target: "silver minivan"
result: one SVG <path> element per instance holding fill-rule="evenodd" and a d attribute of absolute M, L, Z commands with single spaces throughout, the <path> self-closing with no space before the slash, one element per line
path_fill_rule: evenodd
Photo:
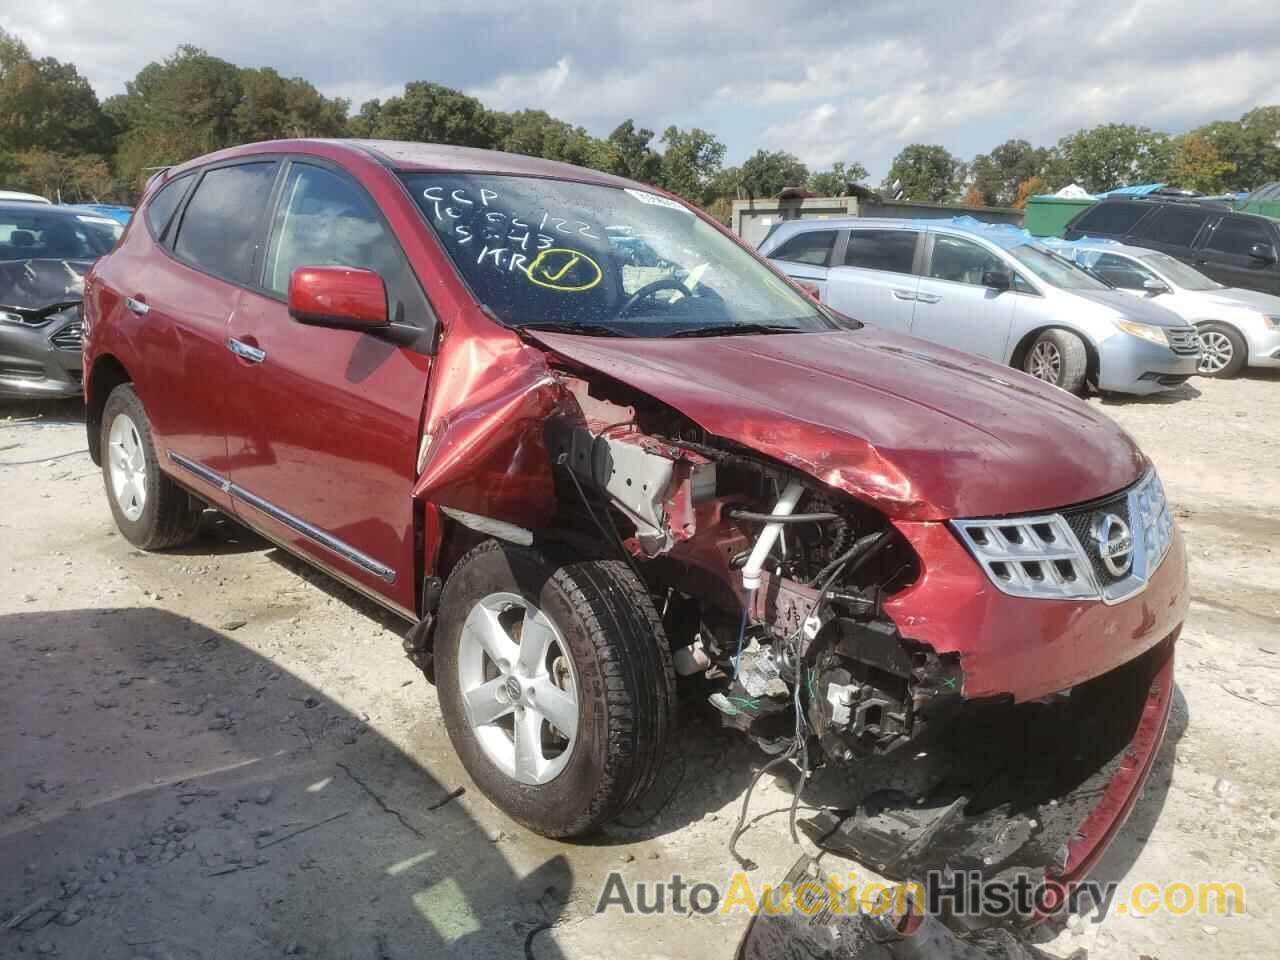
<path fill-rule="evenodd" d="M 1145 395 L 1179 386 L 1197 371 L 1201 345 L 1195 328 L 1172 312 L 1117 291 L 1012 226 L 983 224 L 967 218 L 943 221 L 845 218 L 785 221 L 764 239 L 758 251 L 840 313 L 1005 363 L 1072 392 L 1082 392 L 1088 383 L 1102 390 Z"/>

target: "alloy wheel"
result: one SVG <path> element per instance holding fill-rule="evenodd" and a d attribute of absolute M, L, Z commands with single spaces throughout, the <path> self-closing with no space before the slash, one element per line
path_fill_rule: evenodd
<path fill-rule="evenodd" d="M 128 520 L 137 522 L 145 507 L 147 495 L 145 450 L 135 423 L 127 414 L 120 413 L 112 421 L 108 437 L 108 459 L 112 492 L 121 511 Z"/>
<path fill-rule="evenodd" d="M 578 682 L 568 647 L 558 628 L 544 613 L 520 595 L 495 592 L 481 599 L 471 610 L 461 630 L 458 655 L 458 679 L 470 727 L 487 758 L 506 775 L 524 784 L 545 784 L 559 775 L 567 764 L 576 740 L 579 718 Z"/>
<path fill-rule="evenodd" d="M 1041 340 L 1034 345 L 1031 355 L 1030 372 L 1032 376 L 1055 385 L 1059 382 L 1061 376 L 1062 358 L 1060 352 L 1055 344 L 1047 340 Z"/>
<path fill-rule="evenodd" d="M 1230 339 L 1226 334 L 1216 330 L 1209 330 L 1200 333 L 1202 351 L 1198 367 L 1199 373 L 1212 375 L 1221 371 L 1229 365 L 1233 359 L 1234 349 Z"/>

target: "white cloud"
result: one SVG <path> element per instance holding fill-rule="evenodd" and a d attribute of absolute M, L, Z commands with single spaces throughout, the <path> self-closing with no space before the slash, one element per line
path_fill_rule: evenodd
<path fill-rule="evenodd" d="M 266 4 L 210 4 L 205 0 L 16 0 L 0 11 L 0 26 L 23 37 L 37 54 L 75 62 L 103 97 L 119 92 L 144 64 L 170 55 L 179 43 L 192 43 L 231 61 L 307 77 L 324 92 L 360 102 L 397 94 L 408 80 L 430 80 L 470 91 L 498 109 L 540 108 L 601 135 L 626 118 L 659 131 L 669 124 L 704 127 L 724 139 L 732 163 L 761 148 L 789 150 L 816 168 L 837 159 L 861 161 L 878 175 L 906 142 L 941 143 L 966 159 L 1013 136 L 1049 144 L 1080 127 L 1107 122 L 1141 123 L 1177 132 L 1213 118 L 1234 118 L 1255 105 L 1280 102 L 1280 4 L 1245 0 L 1139 0 L 1121 8 L 1107 0 L 1031 5 L 1022 0 L 915 0 L 874 0 L 854 5 L 815 0 L 650 0 L 642 9 L 590 0 L 490 0 L 481 7 L 440 0 L 328 0 L 320 5 L 289 0 Z"/>

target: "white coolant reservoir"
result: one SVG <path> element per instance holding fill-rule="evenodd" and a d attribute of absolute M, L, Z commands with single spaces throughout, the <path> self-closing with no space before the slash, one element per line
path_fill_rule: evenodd
<path fill-rule="evenodd" d="M 742 571 L 742 579 L 744 588 L 749 591 L 759 588 L 760 583 L 759 575 L 764 563 L 783 527 L 782 523 L 767 523 L 763 529 Z M 772 511 L 772 515 L 784 517 L 792 514 L 804 491 L 803 485 L 798 482 L 792 482 L 787 485 Z"/>

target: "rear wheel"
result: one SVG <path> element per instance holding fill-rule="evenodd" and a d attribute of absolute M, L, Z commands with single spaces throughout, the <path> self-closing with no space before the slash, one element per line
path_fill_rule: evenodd
<path fill-rule="evenodd" d="M 130 384 L 121 384 L 111 392 L 104 407 L 101 425 L 102 470 L 109 504 L 118 529 L 134 545 L 147 550 L 159 550 L 188 542 L 196 536 L 202 509 L 185 491 L 159 469 L 150 423 L 140 400 Z"/>
<path fill-rule="evenodd" d="M 1083 340 L 1075 334 L 1061 329 L 1051 329 L 1040 334 L 1027 351 L 1022 368 L 1033 376 L 1075 394 L 1081 394 L 1084 389 L 1088 363 L 1088 356 Z"/>
<path fill-rule="evenodd" d="M 453 571 L 442 593 L 435 647 L 437 684 L 446 727 L 464 766 L 485 795 L 517 822 L 542 835 L 560 838 L 582 835 L 598 828 L 633 803 L 652 785 L 662 761 L 674 711 L 674 678 L 666 639 L 649 595 L 626 564 L 612 560 L 558 560 L 533 549 L 490 540 L 471 551 Z"/>
<path fill-rule="evenodd" d="M 1217 378 L 1228 378 L 1236 376 L 1247 362 L 1247 345 L 1237 330 L 1230 326 L 1220 323 L 1207 323 L 1198 327 L 1202 350 L 1197 372 L 1203 376 Z"/>

